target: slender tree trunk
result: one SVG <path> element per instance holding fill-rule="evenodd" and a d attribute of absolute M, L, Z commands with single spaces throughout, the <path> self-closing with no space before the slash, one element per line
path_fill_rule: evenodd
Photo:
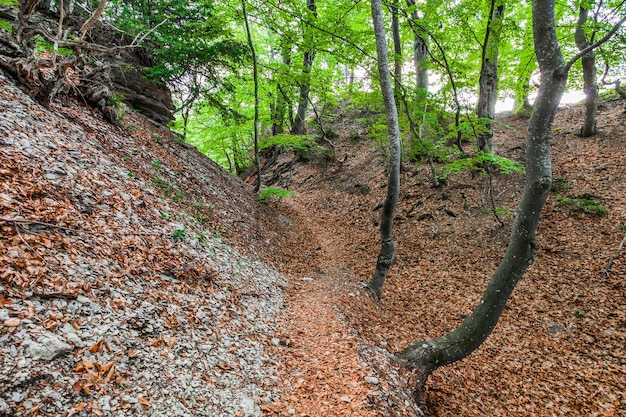
<path fill-rule="evenodd" d="M 581 137 L 588 137 L 596 134 L 596 116 L 598 101 L 598 90 L 596 74 L 595 55 L 593 50 L 582 56 L 582 63 L 584 83 L 585 101 L 585 112 L 583 124 L 580 133 Z M 585 28 L 588 18 L 588 9 L 581 5 L 579 11 L 579 15 L 575 31 L 575 39 L 578 49 L 582 51 L 589 46 L 589 41 L 585 33 Z"/>
<path fill-rule="evenodd" d="M 530 16 L 529 15 L 522 43 L 522 49 L 520 53 L 519 63 L 516 68 L 515 73 L 517 77 L 517 84 L 514 90 L 514 99 L 515 101 L 513 114 L 525 113 L 530 114 L 529 110 L 531 110 L 532 106 L 529 101 L 530 84 L 531 74 L 535 71 L 537 64 L 533 44 L 533 35 Z"/>
<path fill-rule="evenodd" d="M 380 82 L 387 118 L 387 133 L 389 144 L 389 160 L 387 194 L 382 211 L 380 227 L 381 243 L 381 249 L 378 257 L 375 271 L 368 285 L 375 297 L 379 298 L 388 271 L 395 259 L 395 248 L 392 230 L 394 214 L 397 205 L 400 185 L 400 135 L 398 121 L 398 116 L 389 69 L 389 64 L 386 37 L 383 20 L 382 0 L 371 0 L 372 17 L 376 42 Z"/>
<path fill-rule="evenodd" d="M 300 91 L 299 100 L 294 122 L 291 129 L 291 133 L 294 134 L 301 135 L 306 133 L 305 122 L 308 105 L 311 82 L 311 72 L 315 55 L 315 51 L 312 49 L 307 49 L 304 53 L 303 63 L 302 78 L 300 85 Z M 317 16 L 315 0 L 307 0 L 307 8 L 312 12 L 314 16 Z"/>
<path fill-rule="evenodd" d="M 413 52 L 413 57 L 416 74 L 416 87 L 426 89 L 427 91 L 429 83 L 428 72 L 426 68 L 426 64 L 428 59 L 428 46 L 425 38 L 425 34 L 420 33 L 414 29 Z M 419 17 L 417 12 L 415 9 L 411 14 L 411 18 L 413 21 L 417 21 Z M 408 7 L 415 6 L 415 0 L 407 0 L 406 2 Z M 427 5 L 428 10 L 432 4 L 432 0 L 428 0 Z"/>
<path fill-rule="evenodd" d="M 519 114 L 532 109 L 529 99 L 530 83 L 530 75 L 524 74 L 518 81 L 518 87 L 514 93 L 514 99 L 513 114 Z"/>
<path fill-rule="evenodd" d="M 485 126 L 486 131 L 480 134 L 478 138 L 478 149 L 481 151 L 494 152 L 493 135 L 493 126 L 492 122 L 495 117 L 495 108 L 497 99 L 498 87 L 498 53 L 502 23 L 505 6 L 503 0 L 491 0 L 491 6 L 485 35 L 485 39 L 482 50 L 482 62 L 479 80 L 479 93 L 477 111 L 477 117 L 488 119 L 489 121 Z"/>
<path fill-rule="evenodd" d="M 393 36 L 394 56 L 394 85 L 397 94 L 400 86 L 402 82 L 402 49 L 400 33 L 399 22 L 398 10 L 399 4 L 399 0 L 394 0 L 392 7 L 392 32 Z"/>
<path fill-rule="evenodd" d="M 272 135 L 280 134 L 284 132 L 284 126 L 283 128 L 286 107 L 290 104 L 285 94 L 281 83 L 277 83 L 276 92 L 276 98 L 274 102 L 274 108 L 272 112 Z M 281 48 L 281 56 L 283 65 L 287 67 L 291 64 L 290 47 L 287 45 L 283 44 Z"/>
<path fill-rule="evenodd" d="M 258 69 L 256 52 L 254 46 L 251 35 L 246 8 L 246 0 L 241 0 L 245 27 L 248 45 L 250 49 L 252 57 L 253 65 L 254 95 L 255 100 L 254 111 L 254 157 L 257 174 L 254 191 L 257 192 L 261 189 L 261 171 L 260 166 L 258 138 L 259 112 L 259 97 L 258 74 Z"/>
<path fill-rule="evenodd" d="M 515 286 L 533 260 L 537 225 L 551 185 L 551 164 L 549 144 L 552 123 L 566 84 L 568 68 L 563 59 L 557 39 L 554 15 L 554 1 L 546 0 L 533 0 L 533 23 L 535 39 L 535 45 L 541 73 L 541 84 L 527 133 L 527 167 L 525 187 L 520 201 L 506 254 L 487 287 L 477 307 L 461 326 L 446 335 L 432 340 L 415 342 L 406 347 L 398 359 L 405 365 L 416 370 L 416 384 L 418 388 L 422 387 L 430 373 L 440 367 L 465 358 L 481 345 L 495 327 Z"/>

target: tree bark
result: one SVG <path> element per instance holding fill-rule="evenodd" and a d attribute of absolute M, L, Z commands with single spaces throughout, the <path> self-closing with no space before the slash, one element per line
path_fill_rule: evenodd
<path fill-rule="evenodd" d="M 273 109 L 271 113 L 272 125 L 272 135 L 277 135 L 284 132 L 284 128 L 283 126 L 285 118 L 285 111 L 287 106 L 291 106 L 287 96 L 285 94 L 281 83 L 279 82 L 276 87 L 276 98 L 273 105 Z M 281 57 L 283 65 L 287 67 L 291 64 L 290 47 L 283 38 L 281 48 Z"/>
<path fill-rule="evenodd" d="M 425 35 L 420 33 L 414 28 L 413 53 L 413 58 L 416 75 L 416 86 L 419 88 L 428 89 L 429 81 L 428 72 L 426 68 L 426 64 L 428 59 L 428 47 Z M 411 19 L 415 22 L 419 19 L 417 11 L 415 9 L 411 14 Z M 411 7 L 415 5 L 415 0 L 406 0 L 407 6 Z M 428 0 L 426 8 L 429 10 L 432 5 L 432 0 Z"/>
<path fill-rule="evenodd" d="M 395 210 L 397 205 L 400 185 L 400 136 L 397 111 L 389 69 L 389 65 L 386 36 L 383 19 L 382 0 L 371 0 L 373 26 L 375 35 L 380 82 L 387 118 L 387 135 L 389 143 L 389 159 L 387 193 L 382 211 L 380 227 L 381 243 L 381 249 L 377 259 L 376 269 L 368 285 L 375 297 L 379 297 L 389 269 L 395 260 L 395 248 L 392 229 Z"/>
<path fill-rule="evenodd" d="M 541 75 L 541 84 L 530 121 L 526 139 L 526 151 L 527 159 L 525 187 L 518 208 L 506 254 L 487 287 L 477 307 L 461 326 L 447 334 L 435 339 L 413 343 L 406 347 L 399 356 L 399 361 L 408 367 L 416 370 L 416 388 L 423 386 L 429 374 L 440 367 L 465 358 L 481 345 L 494 329 L 515 286 L 533 260 L 537 225 L 551 186 L 551 162 L 549 144 L 552 123 L 567 81 L 567 69 L 556 36 L 556 27 L 554 15 L 554 0 L 533 0 L 533 26 L 535 39 L 534 43 Z"/>
<path fill-rule="evenodd" d="M 503 0 L 491 0 L 490 12 L 485 34 L 485 40 L 482 49 L 482 62 L 479 80 L 479 93 L 477 111 L 477 117 L 490 120 L 485 125 L 485 131 L 481 133 L 478 138 L 478 147 L 479 151 L 494 152 L 493 133 L 493 121 L 495 117 L 495 108 L 497 99 L 498 87 L 498 54 L 504 9 L 505 6 Z"/>
<path fill-rule="evenodd" d="M 394 56 L 394 84 L 396 93 L 399 88 L 402 82 L 402 48 L 400 34 L 398 11 L 399 5 L 399 0 L 394 0 L 392 7 L 392 32 L 393 36 Z"/>
<path fill-rule="evenodd" d="M 596 134 L 596 117 L 598 102 L 598 90 L 596 73 L 595 56 L 594 51 L 592 50 L 582 57 L 582 63 L 584 83 L 585 101 L 585 109 L 584 120 L 579 134 L 583 137 L 588 137 Z M 585 25 L 588 19 L 588 9 L 581 5 L 579 11 L 579 15 L 575 31 L 575 39 L 578 49 L 581 51 L 588 47 L 590 43 L 585 33 Z"/>
<path fill-rule="evenodd" d="M 259 96 L 258 73 L 257 57 L 249 26 L 248 17 L 246 9 L 246 0 L 241 0 L 245 27 L 248 45 L 252 56 L 253 66 L 254 96 L 255 100 L 254 111 L 254 127 L 253 131 L 254 139 L 254 156 L 255 166 L 257 173 L 257 177 L 255 183 L 254 191 L 257 192 L 261 189 L 261 169 L 260 169 L 258 129 L 259 121 Z"/>
<path fill-rule="evenodd" d="M 310 76 L 315 56 L 315 51 L 312 49 L 307 49 L 304 53 L 303 62 L 302 79 L 300 83 L 300 91 L 299 100 L 294 122 L 291 129 L 291 134 L 301 135 L 306 133 L 305 122 L 308 105 L 311 82 Z M 317 16 L 315 0 L 307 0 L 307 8 L 312 12 L 314 16 Z"/>

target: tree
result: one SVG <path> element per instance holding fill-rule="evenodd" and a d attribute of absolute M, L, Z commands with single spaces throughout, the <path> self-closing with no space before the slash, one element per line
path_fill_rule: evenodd
<path fill-rule="evenodd" d="M 483 343 L 495 327 L 515 286 L 533 260 L 537 227 L 542 209 L 548 196 L 552 180 L 550 150 L 551 127 L 561 98 L 565 88 L 570 68 L 579 58 L 610 38 L 626 18 L 622 19 L 605 37 L 581 51 L 566 63 L 557 40 L 554 0 L 532 0 L 534 42 L 541 78 L 541 82 L 526 137 L 526 152 L 527 158 L 525 186 L 517 211 L 508 247 L 503 259 L 488 285 L 478 305 L 462 325 L 445 335 L 434 339 L 412 343 L 394 358 L 398 363 L 413 370 L 414 382 L 417 389 L 423 387 L 429 375 L 439 367 L 455 362 L 468 356 Z M 377 0 L 372 0 L 372 11 Z"/>
<path fill-rule="evenodd" d="M 579 134 L 583 137 L 593 136 L 596 132 L 596 116 L 598 101 L 598 89 L 596 77 L 596 71 L 595 54 L 592 49 L 581 58 L 582 63 L 584 84 L 585 102 L 585 109 L 584 120 Z M 590 44 L 585 32 L 585 28 L 588 18 L 589 9 L 583 1 L 579 8 L 579 15 L 575 30 L 575 38 L 576 44 L 579 50 L 585 50 Z"/>
<path fill-rule="evenodd" d="M 398 200 L 400 184 L 400 135 L 397 110 L 389 70 L 389 65 L 386 36 L 383 19 L 382 0 L 371 0 L 372 18 L 375 36 L 380 84 L 384 102 L 387 119 L 387 136 L 389 144 L 389 158 L 387 192 L 386 198 L 382 210 L 380 227 L 381 247 L 377 260 L 376 268 L 372 278 L 368 284 L 368 288 L 373 292 L 374 296 L 378 299 L 389 269 L 395 260 L 395 247 L 392 228 L 394 215 Z"/>
<path fill-rule="evenodd" d="M 253 126 L 254 155 L 255 167 L 257 172 L 257 176 L 254 189 L 255 192 L 259 192 L 261 185 L 261 173 L 259 155 L 259 134 L 258 130 L 259 124 L 259 95 L 258 68 L 257 57 L 249 26 L 247 10 L 246 9 L 246 0 L 241 0 L 244 23 L 248 45 L 250 49 L 253 65 L 254 97 L 255 101 L 254 104 L 254 128 Z"/>
<path fill-rule="evenodd" d="M 477 116 L 488 120 L 485 124 L 485 131 L 480 134 L 478 138 L 478 147 L 479 151 L 493 152 L 494 148 L 493 137 L 493 129 L 492 122 L 495 117 L 495 108 L 497 99 L 498 87 L 498 51 L 505 5 L 503 0 L 491 0 L 489 13 L 485 33 L 485 38 L 482 48 L 481 70 L 479 80 L 479 91 L 477 112 Z"/>
<path fill-rule="evenodd" d="M 301 135 L 306 133 L 305 122 L 306 115 L 309 99 L 309 94 L 311 86 L 311 72 L 316 51 L 312 48 L 307 46 L 307 48 L 304 53 L 303 61 L 302 74 L 300 82 L 300 91 L 299 100 L 294 123 L 291 128 L 291 133 Z M 312 13 L 313 17 L 317 17 L 316 5 L 315 0 L 307 0 L 307 9 Z M 305 30 L 306 35 L 307 30 Z"/>

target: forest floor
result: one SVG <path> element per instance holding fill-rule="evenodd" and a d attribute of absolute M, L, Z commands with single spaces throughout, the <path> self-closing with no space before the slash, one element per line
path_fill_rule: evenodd
<path fill-rule="evenodd" d="M 394 224 L 398 260 L 391 269 L 380 302 L 374 302 L 361 285 L 371 278 L 379 249 L 378 222 L 386 186 L 383 148 L 364 138 L 368 131 L 352 117 L 343 116 L 326 127 L 340 136 L 335 140 L 336 155 L 348 154 L 347 161 L 323 166 L 316 162 L 296 163 L 282 182 L 297 193 L 277 204 L 295 223 L 285 231 L 286 246 L 281 254 L 272 246 L 278 267 L 291 279 L 288 291 L 288 321 L 282 324 L 288 344 L 283 347 L 286 396 L 280 399 L 281 412 L 291 409 L 297 416 L 334 415 L 411 415 L 412 409 L 391 387 L 365 383 L 365 376 L 377 376 L 359 360 L 355 347 L 372 344 L 397 353 L 409 343 L 442 335 L 460 324 L 470 314 L 506 249 L 514 211 L 523 187 L 523 174 L 494 175 L 493 192 L 501 223 L 491 212 L 488 177 L 467 172 L 452 175 L 442 188 L 431 187 L 428 167 L 403 164 L 399 207 Z M 626 113 L 621 101 L 607 101 L 599 108 L 597 137 L 583 139 L 576 134 L 582 117 L 582 106 L 561 107 L 553 127 L 552 149 L 554 184 L 539 226 L 535 261 L 516 288 L 495 331 L 479 349 L 467 359 L 437 371 L 431 376 L 420 406 L 430 416 L 512 416 L 567 415 L 626 416 L 626 253 L 620 246 L 626 234 Z M 498 154 L 524 163 L 524 143 L 528 119 L 499 114 L 494 134 Z M 583 213 L 570 198 L 597 198 L 597 205 L 606 208 L 606 214 Z"/>
<path fill-rule="evenodd" d="M 334 139 L 336 155 L 348 154 L 344 162 L 299 161 L 283 174 L 282 185 L 295 191 L 295 196 L 260 204 L 251 189 L 139 114 L 127 113 L 120 127 L 109 125 L 97 112 L 68 97 L 41 108 L 0 73 L 0 415 L 55 416 L 59 415 L 306 416 L 389 416 L 416 415 L 401 372 L 357 351 L 366 344 L 397 352 L 411 342 L 440 335 L 456 327 L 471 312 L 505 250 L 515 208 L 523 182 L 523 174 L 497 175 L 493 178 L 494 197 L 504 226 L 490 212 L 489 179 L 467 172 L 452 175 L 441 188 L 431 188 L 428 168 L 403 164 L 401 194 L 394 229 L 398 254 L 379 302 L 374 302 L 361 284 L 371 277 L 378 252 L 378 221 L 386 187 L 384 148 L 368 137 L 362 115 L 349 110 L 327 125 L 339 136 Z M 608 101 L 599 109 L 597 137 L 583 139 L 576 135 L 583 109 L 577 105 L 561 109 L 554 124 L 552 148 L 555 181 L 538 230 L 536 260 L 515 290 L 501 320 L 491 337 L 471 357 L 433 373 L 418 407 L 428 416 L 626 416 L 626 249 L 619 249 L 626 233 L 626 116 L 622 102 Z M 497 153 L 523 162 L 526 119 L 501 115 L 496 126 Z M 582 213 L 569 203 L 581 195 L 596 196 L 607 214 Z M 277 164 L 290 164 L 291 154 Z"/>

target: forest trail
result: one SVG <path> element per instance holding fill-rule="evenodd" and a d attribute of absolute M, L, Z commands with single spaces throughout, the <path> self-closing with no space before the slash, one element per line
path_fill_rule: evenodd
<path fill-rule="evenodd" d="M 346 296 L 356 296 L 360 289 L 342 264 L 347 255 L 341 235 L 336 233 L 329 223 L 319 218 L 321 211 L 307 210 L 300 200 L 306 196 L 297 196 L 287 203 L 298 221 L 298 225 L 294 229 L 306 234 L 306 246 L 292 249 L 307 252 L 297 271 L 286 275 L 291 278 L 291 283 L 286 289 L 286 312 L 283 323 L 279 323 L 281 337 L 276 340 L 282 364 L 284 397 L 273 405 L 279 416 L 285 412 L 299 416 L 374 416 L 379 414 L 372 410 L 367 395 L 377 389 L 365 381 L 368 371 L 358 356 L 357 351 L 359 340 L 342 316 L 337 304 L 337 299 Z"/>

